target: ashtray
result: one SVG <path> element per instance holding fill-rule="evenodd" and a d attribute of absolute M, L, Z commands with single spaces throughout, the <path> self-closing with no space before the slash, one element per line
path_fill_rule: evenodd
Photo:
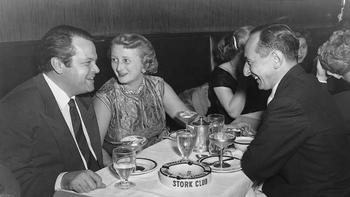
<path fill-rule="evenodd" d="M 159 177 L 161 183 L 171 188 L 180 189 L 187 189 L 203 187 L 209 184 L 211 180 L 211 168 L 200 163 L 191 161 L 181 160 L 167 163 L 163 165 L 160 169 L 158 173 Z"/>

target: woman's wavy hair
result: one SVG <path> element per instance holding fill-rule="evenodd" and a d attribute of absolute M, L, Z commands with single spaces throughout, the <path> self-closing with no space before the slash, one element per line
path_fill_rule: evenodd
<path fill-rule="evenodd" d="M 145 74 L 153 74 L 157 73 L 158 69 L 158 62 L 157 60 L 155 51 L 150 41 L 140 34 L 131 33 L 129 34 L 120 34 L 115 37 L 111 42 L 110 47 L 110 49 L 115 45 L 121 45 L 125 48 L 130 49 L 137 49 L 141 52 L 140 55 L 143 66 L 144 64 L 144 69 L 146 70 Z M 110 55 L 110 51 L 109 52 L 109 57 Z"/>
<path fill-rule="evenodd" d="M 243 26 L 234 31 L 233 33 L 225 36 L 219 41 L 215 51 L 214 50 L 214 55 L 217 61 L 220 62 L 227 62 L 231 60 L 237 53 L 243 50 L 246 43 L 249 37 L 250 33 L 253 28 L 253 26 Z"/>
<path fill-rule="evenodd" d="M 334 33 L 330 36 L 329 40 L 324 43 L 319 47 L 318 52 L 318 56 L 321 64 L 324 69 L 336 74 L 343 75 L 346 73 L 350 71 L 350 29 L 343 29 L 333 32 Z"/>

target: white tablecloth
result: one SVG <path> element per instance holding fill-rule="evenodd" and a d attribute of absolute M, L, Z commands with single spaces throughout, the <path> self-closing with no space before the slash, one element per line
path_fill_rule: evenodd
<path fill-rule="evenodd" d="M 135 183 L 136 186 L 127 190 L 122 190 L 114 187 L 114 184 L 119 181 L 110 171 L 107 167 L 97 172 L 102 178 L 107 187 L 103 189 L 99 189 L 88 193 L 84 193 L 84 195 L 95 197 L 158 197 L 203 197 L 253 197 L 262 195 L 264 194 L 258 194 L 251 189 L 252 183 L 245 174 L 241 171 L 230 173 L 213 173 L 211 182 L 206 186 L 200 188 L 188 189 L 175 189 L 167 187 L 160 182 L 158 176 L 158 171 L 163 164 L 181 159 L 178 152 L 175 142 L 166 139 L 140 152 L 137 156 L 151 159 L 157 162 L 157 167 L 154 171 L 141 175 L 135 175 L 130 177 L 129 180 Z"/>

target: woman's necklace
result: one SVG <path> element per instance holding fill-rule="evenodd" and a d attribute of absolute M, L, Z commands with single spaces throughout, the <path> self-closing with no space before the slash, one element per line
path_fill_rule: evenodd
<path fill-rule="evenodd" d="M 145 83 L 144 84 L 144 79 L 143 79 L 139 87 L 135 90 L 131 90 L 126 88 L 125 85 L 121 85 L 121 90 L 126 94 L 133 95 L 137 95 L 141 92 L 143 88 Z"/>

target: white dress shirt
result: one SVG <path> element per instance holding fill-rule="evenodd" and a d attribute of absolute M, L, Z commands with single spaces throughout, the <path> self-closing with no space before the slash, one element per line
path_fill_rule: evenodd
<path fill-rule="evenodd" d="M 75 135 L 72 124 L 70 113 L 70 109 L 68 103 L 71 98 L 74 99 L 74 102 L 75 100 L 75 96 L 74 96 L 70 98 L 57 84 L 50 79 L 47 75 L 43 74 L 44 78 L 51 90 L 59 107 L 67 125 L 69 129 L 73 139 L 80 154 L 80 156 L 85 167 L 85 169 L 88 169 L 87 162 L 82 154 L 75 137 Z M 84 135 L 86 139 L 88 146 L 92 154 L 97 161 L 97 159 L 96 154 L 92 148 L 90 139 L 85 126 L 83 119 L 81 118 L 81 114 L 78 106 L 75 102 L 78 113 L 79 113 Z M 60 173 L 56 180 L 55 186 L 55 190 L 57 190 L 61 189 L 61 183 L 63 175 L 68 172 L 64 172 Z"/>
<path fill-rule="evenodd" d="M 280 79 L 273 87 L 270 95 L 267 100 L 267 104 L 269 104 L 273 99 L 278 86 L 280 82 Z"/>

